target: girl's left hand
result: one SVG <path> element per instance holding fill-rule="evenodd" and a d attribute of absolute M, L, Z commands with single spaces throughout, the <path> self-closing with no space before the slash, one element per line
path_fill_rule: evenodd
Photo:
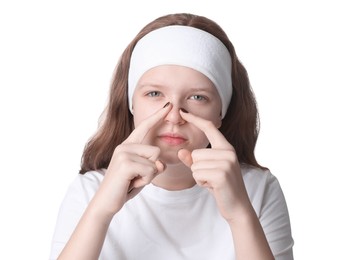
<path fill-rule="evenodd" d="M 237 156 L 233 147 L 211 121 L 206 120 L 189 113 L 185 113 L 181 111 L 180 114 L 186 121 L 194 125 L 204 132 L 211 144 L 211 148 L 197 149 L 191 152 L 185 149 L 181 149 L 178 154 L 180 160 L 192 170 L 193 177 L 199 186 L 206 187 L 214 196 L 220 212 L 225 219 L 230 222 L 242 216 L 242 214 L 250 214 L 252 207 L 243 180 Z"/>

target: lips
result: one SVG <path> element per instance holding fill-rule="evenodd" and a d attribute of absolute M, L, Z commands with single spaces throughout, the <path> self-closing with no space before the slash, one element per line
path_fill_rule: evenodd
<path fill-rule="evenodd" d="M 159 136 L 159 138 L 164 142 L 170 145 L 180 145 L 186 142 L 187 140 L 186 138 L 179 134 L 173 133 L 166 133 Z"/>

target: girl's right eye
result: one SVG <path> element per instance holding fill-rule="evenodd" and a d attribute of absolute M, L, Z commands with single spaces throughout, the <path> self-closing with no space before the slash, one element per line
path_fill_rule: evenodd
<path fill-rule="evenodd" d="M 157 97 L 161 95 L 162 94 L 158 91 L 151 91 L 147 93 L 147 96 L 153 97 Z"/>

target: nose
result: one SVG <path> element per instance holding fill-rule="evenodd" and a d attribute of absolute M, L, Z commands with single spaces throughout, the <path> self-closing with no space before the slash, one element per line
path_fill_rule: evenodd
<path fill-rule="evenodd" d="M 169 123 L 177 125 L 181 125 L 185 123 L 185 120 L 181 117 L 180 112 L 179 113 L 181 107 L 178 105 L 170 104 L 172 105 L 172 109 L 169 112 L 165 118 L 165 121 L 169 122 Z"/>

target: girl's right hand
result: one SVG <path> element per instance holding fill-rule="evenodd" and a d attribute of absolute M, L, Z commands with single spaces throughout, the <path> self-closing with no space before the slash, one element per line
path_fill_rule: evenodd
<path fill-rule="evenodd" d="M 171 105 L 167 105 L 148 118 L 141 122 L 139 125 L 121 145 L 117 146 L 112 156 L 108 169 L 96 195 L 97 204 L 99 208 L 103 212 L 113 215 L 119 211 L 126 201 L 132 198 L 139 193 L 144 186 L 150 183 L 155 177 L 158 174 L 165 170 L 165 165 L 158 159 L 160 154 L 160 147 L 143 144 L 143 141 L 148 132 L 165 117 L 170 109 Z"/>

